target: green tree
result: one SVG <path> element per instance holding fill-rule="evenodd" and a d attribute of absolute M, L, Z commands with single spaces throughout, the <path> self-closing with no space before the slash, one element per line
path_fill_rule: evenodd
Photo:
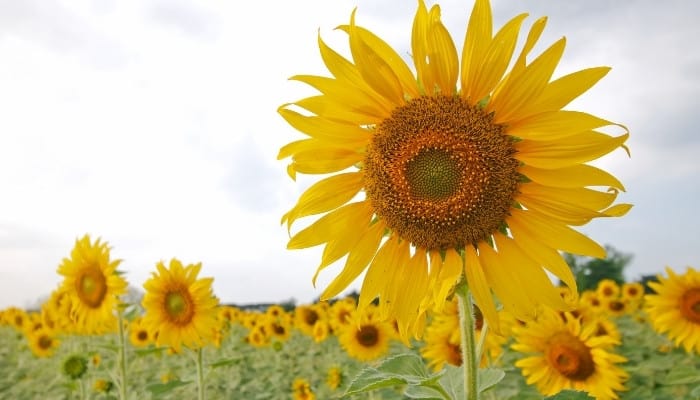
<path fill-rule="evenodd" d="M 565 260 L 572 270 L 578 286 L 579 291 L 590 290 L 595 290 L 599 281 L 606 279 L 610 279 L 620 284 L 625 282 L 623 271 L 632 259 L 632 255 L 623 253 L 606 244 L 606 258 L 602 259 L 574 255 L 567 253 L 563 254 Z"/>

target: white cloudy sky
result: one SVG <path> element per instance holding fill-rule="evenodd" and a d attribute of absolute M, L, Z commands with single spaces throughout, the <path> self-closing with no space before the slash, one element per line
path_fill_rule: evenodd
<path fill-rule="evenodd" d="M 285 174 L 285 162 L 275 160 L 279 146 L 299 137 L 276 113 L 276 107 L 314 92 L 287 77 L 302 73 L 325 75 L 315 43 L 319 28 L 326 41 L 347 55 L 345 35 L 332 28 L 348 21 L 352 8 L 358 6 L 357 23 L 375 31 L 403 54 L 408 54 L 410 26 L 416 3 L 411 0 L 309 0 L 287 1 L 102 0 L 88 1 L 0 0 L 0 306 L 28 306 L 47 294 L 61 281 L 55 269 L 79 236 L 89 233 L 109 241 L 131 284 L 139 287 L 154 269 L 155 261 L 177 257 L 186 262 L 203 261 L 203 276 L 215 276 L 214 291 L 224 302 L 311 301 L 332 277 L 335 269 L 321 276 L 317 290 L 310 283 L 320 251 L 286 251 L 287 232 L 278 221 L 311 180 L 291 181 Z M 680 1 L 531 0 L 526 2 L 493 0 L 497 26 L 516 14 L 527 10 L 530 22 L 545 14 L 550 17 L 543 44 L 567 35 L 568 47 L 557 76 L 590 66 L 609 65 L 614 69 L 601 83 L 571 106 L 626 124 L 631 130 L 631 160 L 619 151 L 600 162 L 624 181 L 628 190 L 620 199 L 636 207 L 623 219 L 595 221 L 581 230 L 603 243 L 634 255 L 627 277 L 660 272 L 666 264 L 679 270 L 690 264 L 699 267 L 700 240 L 696 202 L 700 195 L 699 135 L 700 53 L 694 39 L 700 36 L 698 2 Z M 444 22 L 460 43 L 472 3 L 468 0 L 441 1 Z"/>

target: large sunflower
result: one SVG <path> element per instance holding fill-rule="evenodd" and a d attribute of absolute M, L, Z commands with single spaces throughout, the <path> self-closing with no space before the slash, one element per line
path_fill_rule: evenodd
<path fill-rule="evenodd" d="M 689 266 L 684 275 L 677 275 L 672 269 L 667 267 L 666 271 L 669 277 L 658 276 L 659 282 L 649 282 L 648 286 L 653 289 L 656 294 L 646 295 L 644 299 L 646 309 L 653 327 L 657 332 L 668 335 L 670 339 L 674 341 L 677 347 L 682 346 L 688 354 L 693 351 L 700 354 L 700 272 Z"/>
<path fill-rule="evenodd" d="M 64 276 L 61 290 L 65 291 L 70 299 L 70 317 L 77 333 L 92 334 L 98 334 L 116 330 L 117 326 L 116 310 L 119 302 L 119 296 L 126 292 L 127 282 L 115 271 L 122 260 L 111 260 L 108 244 L 98 239 L 92 242 L 88 234 L 77 240 L 69 258 L 64 258 L 58 268 L 58 273 Z"/>
<path fill-rule="evenodd" d="M 337 295 L 367 268 L 359 300 L 360 309 L 379 297 L 383 316 L 397 318 L 401 334 L 419 331 L 421 312 L 434 303 L 440 305 L 463 273 L 477 302 L 489 322 L 497 322 L 491 289 L 508 309 L 525 318 L 540 302 L 560 309 L 566 307 L 544 270 L 550 271 L 575 290 L 574 278 L 558 250 L 604 258 L 604 248 L 572 228 L 599 217 L 623 216 L 631 206 L 626 204 L 612 205 L 623 186 L 613 175 L 586 163 L 621 147 L 629 137 L 625 127 L 587 113 L 561 110 L 610 71 L 607 67 L 589 68 L 550 81 L 563 52 L 566 39 L 560 39 L 531 61 L 529 55 L 545 26 L 546 17 L 533 23 L 523 47 L 508 72 L 525 14 L 517 15 L 493 35 L 491 8 L 488 0 L 477 0 L 468 25 L 460 61 L 453 41 L 440 19 L 440 8 L 436 4 L 429 11 L 421 0 L 412 26 L 411 47 L 415 75 L 395 50 L 370 31 L 356 25 L 354 11 L 349 24 L 338 27 L 348 34 L 352 61 L 341 56 L 318 38 L 321 56 L 333 77 L 299 75 L 291 78 L 320 90 L 321 94 L 281 106 L 278 111 L 289 124 L 309 137 L 288 144 L 280 150 L 279 159 L 291 157 L 288 174 L 332 174 L 309 187 L 281 220 L 289 227 L 299 218 L 327 213 L 292 237 L 287 246 L 292 250 L 325 244 L 318 272 L 347 255 L 343 269 L 320 296 L 324 300 Z M 626 132 L 614 137 L 597 130 L 615 125 Z"/>
<path fill-rule="evenodd" d="M 157 264 L 158 273 L 153 273 L 152 278 L 145 282 L 143 286 L 146 291 L 142 302 L 145 312 L 142 323 L 156 338 L 156 346 L 170 346 L 179 353 L 183 344 L 191 348 L 199 348 L 207 344 L 213 343 L 217 327 L 218 300 L 213 294 L 211 286 L 214 278 L 197 278 L 201 268 L 201 263 L 184 266 L 178 259 L 172 259 L 167 269 L 162 261 Z"/>
<path fill-rule="evenodd" d="M 564 319 L 558 313 L 551 311 L 541 314 L 536 321 L 529 321 L 526 327 L 516 325 L 513 329 L 516 342 L 511 346 L 515 350 L 529 355 L 525 358 L 516 361 L 515 365 L 522 370 L 528 384 L 534 384 L 543 395 L 550 396 L 566 389 L 570 389 L 588 392 L 598 400 L 618 399 L 617 391 L 625 390 L 623 383 L 629 376 L 617 364 L 627 360 L 610 351 L 610 347 L 620 343 L 612 337 L 600 334 L 598 325 L 575 317 L 569 313 L 563 313 Z"/>

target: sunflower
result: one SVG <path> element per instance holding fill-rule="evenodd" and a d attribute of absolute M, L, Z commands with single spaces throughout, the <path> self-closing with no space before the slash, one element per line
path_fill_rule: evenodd
<path fill-rule="evenodd" d="M 388 353 L 390 340 L 393 336 L 392 327 L 389 323 L 370 317 L 366 314 L 358 314 L 349 325 L 343 328 L 338 334 L 338 339 L 341 346 L 346 352 L 351 357 L 361 361 L 368 361 L 376 359 Z"/>
<path fill-rule="evenodd" d="M 685 274 L 678 275 L 671 268 L 665 267 L 668 277 L 658 276 L 658 282 L 649 282 L 648 286 L 656 293 L 646 295 L 644 300 L 647 313 L 654 329 L 661 334 L 666 334 L 675 343 L 676 347 L 682 346 L 688 354 L 694 351 L 700 354 L 700 272 L 691 267 L 687 268 Z"/>
<path fill-rule="evenodd" d="M 596 293 L 601 300 L 610 299 L 615 299 L 619 297 L 620 293 L 620 286 L 614 280 L 610 279 L 603 279 L 599 281 L 596 289 Z"/>
<path fill-rule="evenodd" d="M 40 328 L 27 334 L 27 338 L 29 343 L 29 346 L 33 354 L 38 357 L 48 357 L 52 356 L 55 349 L 60 345 L 60 341 L 54 337 L 56 335 L 46 328 Z"/>
<path fill-rule="evenodd" d="M 149 332 L 156 334 L 155 340 L 157 346 L 163 345 L 173 347 L 177 353 L 183 344 L 191 348 L 199 348 L 209 343 L 213 343 L 215 331 L 217 327 L 218 300 L 213 294 L 211 286 L 214 278 L 197 278 L 201 268 L 201 263 L 184 266 L 178 259 L 172 259 L 167 269 L 162 261 L 156 264 L 158 272 L 142 285 L 146 291 L 142 302 L 145 312 L 142 322 Z"/>
<path fill-rule="evenodd" d="M 620 298 L 613 298 L 609 299 L 603 299 L 603 312 L 609 316 L 614 317 L 619 317 L 628 314 L 632 310 L 631 305 L 629 302 Z"/>
<path fill-rule="evenodd" d="M 126 292 L 127 283 L 116 270 L 121 260 L 110 260 L 110 249 L 106 242 L 102 242 L 99 238 L 92 242 L 88 234 L 77 240 L 69 258 L 64 258 L 58 268 L 58 273 L 65 277 L 62 286 L 70 298 L 70 317 L 73 322 L 78 333 L 91 334 L 97 334 L 115 331 L 117 327 L 117 319 L 115 313 L 119 300 L 119 296 Z"/>
<path fill-rule="evenodd" d="M 639 302 L 643 299 L 644 295 L 644 286 L 639 282 L 627 282 L 622 285 L 621 292 L 621 297 L 632 302 Z"/>
<path fill-rule="evenodd" d="M 293 383 L 292 386 L 293 400 L 315 400 L 316 397 L 311 388 L 309 383 L 306 379 L 300 378 L 296 378 Z"/>
<path fill-rule="evenodd" d="M 543 395 L 550 396 L 563 390 L 570 389 L 587 392 L 599 400 L 614 399 L 619 398 L 616 392 L 626 390 L 623 383 L 629 376 L 616 364 L 627 361 L 622 357 L 608 350 L 619 342 L 608 335 L 598 335 L 598 324 L 585 322 L 566 312 L 564 320 L 555 312 L 548 310 L 535 321 L 529 321 L 526 327 L 513 327 L 515 342 L 511 348 L 528 356 L 517 361 L 515 365 L 522 370 L 528 384 L 534 384 Z"/>
<path fill-rule="evenodd" d="M 566 309 L 545 270 L 554 274 L 575 291 L 575 279 L 559 251 L 604 258 L 605 249 L 573 228 L 599 217 L 623 216 L 631 206 L 627 204 L 612 205 L 623 186 L 613 175 L 586 163 L 623 146 L 629 135 L 623 126 L 583 112 L 561 110 L 572 100 L 586 91 L 608 72 L 609 67 L 588 68 L 549 82 L 565 48 L 565 39 L 558 40 L 533 60 L 527 60 L 545 26 L 546 18 L 538 19 L 532 26 L 521 51 L 508 71 L 525 14 L 514 17 L 493 36 L 491 8 L 488 0 L 477 0 L 470 18 L 460 60 L 454 42 L 441 20 L 437 4 L 429 10 L 420 0 L 413 24 L 411 47 L 416 74 L 388 44 L 368 30 L 356 25 L 354 11 L 349 24 L 338 27 L 348 34 L 352 62 L 318 40 L 321 56 L 333 77 L 298 75 L 291 78 L 316 88 L 321 94 L 280 106 L 279 113 L 293 127 L 309 137 L 282 146 L 278 159 L 291 158 L 288 174 L 332 174 L 309 187 L 282 219 L 289 229 L 298 218 L 326 214 L 292 236 L 287 246 L 290 250 L 326 245 L 313 282 L 321 270 L 345 256 L 344 268 L 322 293 L 322 301 L 336 296 L 366 269 L 359 300 L 360 309 L 379 298 L 383 318 L 397 317 L 401 334 L 418 333 L 425 308 L 441 304 L 463 273 L 477 303 L 489 321 L 498 321 L 491 289 L 506 307 L 522 317 L 531 314 L 538 303 Z M 616 125 L 625 132 L 615 137 L 599 130 Z"/>
<path fill-rule="evenodd" d="M 305 334 L 313 337 L 313 331 L 314 327 L 317 322 L 326 318 L 326 313 L 317 302 L 316 304 L 306 305 L 301 305 L 296 307 L 294 313 L 294 323 L 295 327 Z"/>
<path fill-rule="evenodd" d="M 143 347 L 147 346 L 151 343 L 153 339 L 147 328 L 143 323 L 143 319 L 140 317 L 133 320 L 129 325 L 129 338 L 131 343 L 136 347 Z"/>
<path fill-rule="evenodd" d="M 328 370 L 326 380 L 327 385 L 331 390 L 335 390 L 342 385 L 343 381 L 343 376 L 341 368 L 337 366 L 333 366 Z"/>

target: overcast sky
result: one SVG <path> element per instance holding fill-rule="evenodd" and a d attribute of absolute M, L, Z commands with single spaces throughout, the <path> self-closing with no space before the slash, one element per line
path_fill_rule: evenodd
<path fill-rule="evenodd" d="M 55 271 L 62 258 L 68 256 L 76 238 L 88 233 L 109 242 L 131 285 L 141 287 L 159 261 L 176 257 L 187 263 L 202 261 L 202 276 L 214 276 L 214 292 L 225 303 L 311 301 L 337 273 L 340 264 L 322 273 L 315 289 L 310 282 L 319 260 L 321 249 L 286 251 L 287 232 L 279 220 L 313 179 L 290 180 L 285 173 L 286 161 L 275 160 L 279 147 L 301 137 L 276 114 L 277 106 L 315 93 L 309 87 L 286 79 L 295 74 L 327 75 L 317 50 L 317 31 L 337 50 L 348 55 L 346 35 L 332 28 L 348 22 L 352 9 L 357 6 L 357 24 L 369 28 L 407 57 L 416 2 L 411 0 L 177 1 L 88 1 L 0 0 L 0 307 L 31 305 L 51 292 L 62 279 Z M 629 126 L 632 159 L 619 150 L 597 163 L 620 178 L 629 190 L 618 199 L 636 205 L 624 218 L 598 220 L 580 229 L 598 241 L 635 256 L 627 272 L 628 279 L 662 271 L 666 265 L 680 271 L 690 264 L 700 268 L 697 201 L 700 196 L 700 100 L 699 3 L 690 1 L 492 0 L 497 27 L 520 12 L 530 12 L 526 27 L 541 15 L 550 16 L 539 50 L 564 35 L 568 45 L 556 76 L 591 66 L 612 65 L 610 75 L 568 108 L 589 112 Z M 441 1 L 443 19 L 460 49 L 472 0 Z"/>

